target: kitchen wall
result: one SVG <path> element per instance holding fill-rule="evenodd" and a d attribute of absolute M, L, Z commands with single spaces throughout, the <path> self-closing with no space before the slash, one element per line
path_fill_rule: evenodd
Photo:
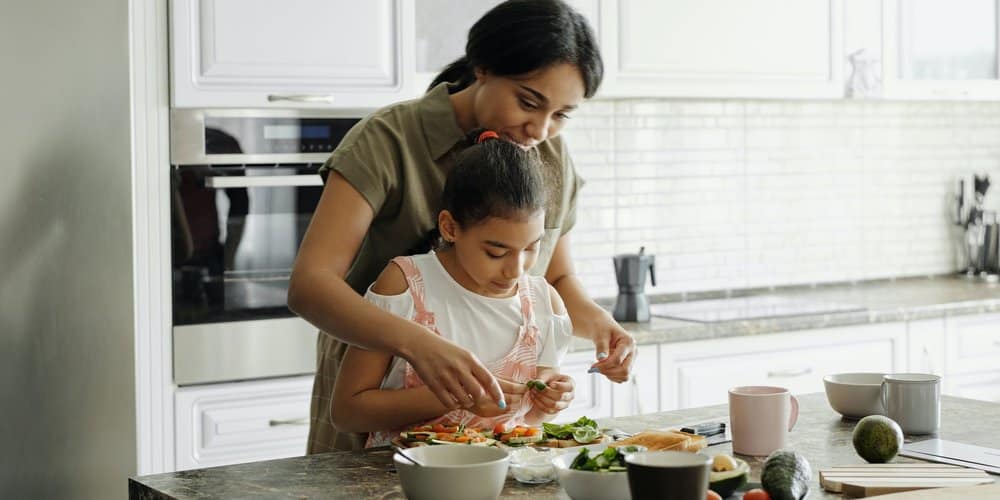
<path fill-rule="evenodd" d="M 564 131 L 577 167 L 588 182 L 579 200 L 578 223 L 572 234 L 575 264 L 592 295 L 603 298 L 617 294 L 611 257 L 616 253 L 635 252 L 642 246 L 657 257 L 658 287 L 646 289 L 653 294 L 873 279 L 945 273 L 959 268 L 956 228 L 950 224 L 949 209 L 958 175 L 984 171 L 1000 182 L 1000 103 L 962 102 L 681 100 L 597 100 L 584 105 Z"/>

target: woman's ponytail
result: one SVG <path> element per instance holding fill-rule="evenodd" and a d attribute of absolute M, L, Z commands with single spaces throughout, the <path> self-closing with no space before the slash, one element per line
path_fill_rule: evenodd
<path fill-rule="evenodd" d="M 465 88 L 472 84 L 475 80 L 474 70 L 470 66 L 468 56 L 463 56 L 458 59 L 447 66 L 438 74 L 429 86 L 427 91 L 444 82 L 452 83 L 456 86 L 456 90 L 460 90 Z"/>

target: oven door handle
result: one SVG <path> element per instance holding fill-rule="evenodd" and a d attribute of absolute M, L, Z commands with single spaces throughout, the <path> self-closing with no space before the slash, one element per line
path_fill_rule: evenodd
<path fill-rule="evenodd" d="M 265 187 L 294 187 L 323 186 L 323 179 L 317 174 L 299 175 L 261 176 L 214 176 L 205 178 L 205 186 L 213 189 L 236 188 Z"/>

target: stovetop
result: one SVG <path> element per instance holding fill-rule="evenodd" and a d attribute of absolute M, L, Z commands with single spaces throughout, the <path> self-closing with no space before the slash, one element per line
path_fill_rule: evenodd
<path fill-rule="evenodd" d="M 792 296 L 770 295 L 698 300 L 694 301 L 651 304 L 650 311 L 653 316 L 706 323 L 758 319 L 862 311 L 867 309 L 858 305 L 798 298 Z"/>

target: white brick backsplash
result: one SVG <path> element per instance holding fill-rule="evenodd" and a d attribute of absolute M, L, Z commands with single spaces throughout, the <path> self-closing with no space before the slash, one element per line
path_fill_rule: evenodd
<path fill-rule="evenodd" d="M 589 101 L 576 111 L 564 132 L 578 172 L 588 181 L 578 200 L 577 224 L 570 239 L 577 272 L 593 296 L 608 297 L 617 294 L 611 257 L 617 253 L 634 253 L 642 246 L 657 257 L 658 286 L 651 293 L 670 293 L 872 279 L 944 273 L 958 269 L 960 247 L 949 209 L 958 176 L 987 172 L 1000 185 L 1000 103 L 865 101 L 861 100 L 795 101 L 634 99 Z"/>

